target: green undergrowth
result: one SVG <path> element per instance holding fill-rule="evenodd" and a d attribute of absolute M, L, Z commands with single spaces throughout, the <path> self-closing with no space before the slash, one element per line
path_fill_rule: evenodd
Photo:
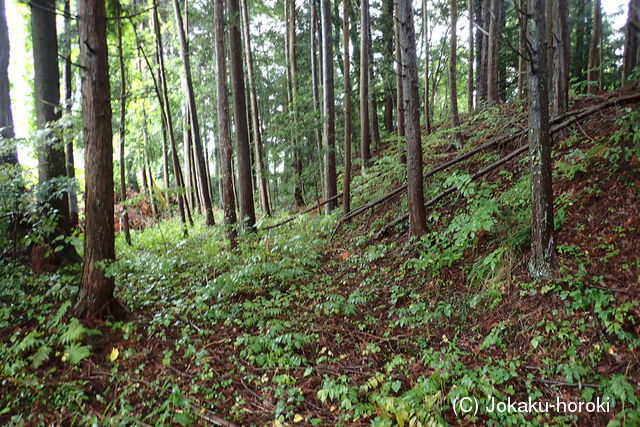
<path fill-rule="evenodd" d="M 241 235 L 238 249 L 231 252 L 219 227 L 205 227 L 200 218 L 184 239 L 179 221 L 169 220 L 133 234 L 133 247 L 117 236 L 117 261 L 105 269 L 115 279 L 117 296 L 131 311 L 127 320 L 84 325 L 69 315 L 80 274 L 78 267 L 35 275 L 23 264 L 0 261 L 0 352 L 1 370 L 0 421 L 11 424 L 203 424 L 214 414 L 245 425 L 346 425 L 362 423 L 380 426 L 466 424 L 512 425 L 531 424 L 583 425 L 587 424 L 636 425 L 640 408 L 637 365 L 639 312 L 637 285 L 640 263 L 631 251 L 637 247 L 638 223 L 626 220 L 640 192 L 636 173 L 640 135 L 637 112 L 629 109 L 617 113 L 610 134 L 588 138 L 580 131 L 569 131 L 555 150 L 557 265 L 552 281 L 530 282 L 525 270 L 530 242 L 529 182 L 526 159 L 519 160 L 484 181 L 470 181 L 469 163 L 431 178 L 424 187 L 428 198 L 453 185 L 459 192 L 428 211 L 428 233 L 420 239 L 370 240 L 380 225 L 407 209 L 403 198 L 371 217 L 350 223 L 333 241 L 328 241 L 338 216 L 307 215 L 267 232 Z M 354 203 L 359 204 L 380 196 L 404 180 L 400 142 L 390 141 L 366 175 L 355 177 Z M 595 414 L 489 412 L 483 409 L 493 401 L 555 401 L 559 395 L 562 401 L 609 402 L 609 413 Z M 462 126 L 470 148 L 504 129 L 496 108 Z M 442 131 L 425 138 L 425 160 L 442 157 L 448 134 Z M 479 413 L 461 414 L 458 405 L 464 398 L 473 398 Z M 589 202 L 597 198 L 606 208 L 596 214 Z M 496 153 L 488 153 L 473 164 L 495 160 Z M 605 198 L 617 192 L 626 197 L 614 203 Z M 285 217 L 284 213 L 263 223 L 274 223 Z"/>

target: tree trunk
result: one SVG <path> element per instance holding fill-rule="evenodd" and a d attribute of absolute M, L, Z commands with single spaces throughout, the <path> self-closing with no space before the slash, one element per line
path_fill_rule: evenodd
<path fill-rule="evenodd" d="M 568 107 L 569 73 L 569 37 L 568 14 L 568 0 L 555 0 L 553 4 L 554 45 L 554 61 L 553 88 L 552 116 L 560 115 L 567 111 Z"/>
<path fill-rule="evenodd" d="M 57 33 L 56 28 L 55 3 L 51 0 L 34 0 L 31 4 L 31 15 L 34 67 L 34 95 L 36 102 L 36 123 L 38 129 L 43 130 L 54 124 L 61 117 L 58 110 L 60 103 L 60 96 Z M 53 184 L 57 178 L 66 177 L 65 150 L 59 143 L 55 132 L 49 132 L 40 145 L 38 160 L 39 184 Z M 70 232 L 70 221 L 68 191 L 61 192 L 60 184 L 55 184 L 48 188 L 46 194 L 40 194 L 40 203 L 44 205 L 48 204 L 55 211 L 56 225 L 55 231 L 47 239 L 50 243 L 58 236 L 68 236 Z M 72 245 L 62 243 L 64 249 L 56 253 L 56 262 L 65 264 L 81 260 Z M 60 192 L 61 196 L 55 194 Z"/>
<path fill-rule="evenodd" d="M 235 197 L 233 185 L 232 152 L 232 147 L 229 126 L 229 119 L 228 104 L 226 82 L 226 59 L 224 41 L 224 0 L 215 0 L 214 4 L 215 22 L 215 45 L 217 76 L 217 107 L 220 153 L 220 165 L 222 176 L 222 204 L 224 212 L 225 226 L 225 233 L 230 242 L 231 247 L 235 248 L 237 244 L 236 240 L 236 222 Z"/>
<path fill-rule="evenodd" d="M 518 57 L 518 76 L 517 85 L 518 99 L 524 101 L 526 96 L 525 90 L 527 73 L 526 68 L 525 52 L 526 46 L 526 38 L 527 16 L 528 0 L 519 0 L 518 7 L 518 25 L 519 37 L 518 35 L 519 44 L 518 49 L 520 53 Z"/>
<path fill-rule="evenodd" d="M 371 157 L 370 150 L 370 129 L 371 131 L 369 112 L 369 106 L 368 102 L 369 96 L 369 80 L 368 75 L 370 54 L 369 39 L 370 35 L 369 26 L 369 0 L 361 0 L 361 6 L 360 22 L 361 26 L 360 61 L 359 99 L 360 107 L 360 155 L 363 169 L 367 168 Z"/>
<path fill-rule="evenodd" d="M 396 97 L 397 119 L 397 133 L 399 138 L 403 138 L 405 135 L 405 122 L 404 105 L 403 82 L 403 70 L 401 64 L 400 28 L 399 19 L 399 14 L 397 0 L 395 0 L 394 3 L 395 14 L 394 25 L 395 52 L 396 74 Z"/>
<path fill-rule="evenodd" d="M 558 0 L 550 0 L 545 2 L 545 24 L 546 44 L 547 62 L 546 60 L 547 68 L 547 74 L 549 79 L 548 84 L 548 96 L 550 100 L 554 100 L 554 86 L 552 83 L 552 76 L 554 76 L 554 51 L 555 47 L 554 38 L 554 4 Z"/>
<path fill-rule="evenodd" d="M 256 219 L 253 197 L 250 146 L 248 128 L 242 53 L 242 43 L 240 31 L 240 9 L 238 0 L 228 0 L 227 5 L 231 19 L 229 27 L 229 52 L 231 72 L 232 92 L 235 123 L 237 154 L 239 202 L 240 223 L 243 228 L 249 231 L 254 231 Z"/>
<path fill-rule="evenodd" d="M 8 74 L 8 70 L 10 55 L 10 49 L 8 28 L 6 19 L 5 4 L 5 0 L 0 0 L 0 136 L 5 139 L 13 139 L 15 135 L 12 112 L 10 93 L 10 84 Z M 18 165 L 17 151 L 14 145 L 6 155 L 0 155 L 0 165 L 5 164 Z"/>
<path fill-rule="evenodd" d="M 640 0 L 629 0 L 628 15 L 625 31 L 625 36 L 623 60 L 622 79 L 623 84 L 628 80 L 635 67 L 638 65 L 638 51 L 640 48 L 640 30 Z"/>
<path fill-rule="evenodd" d="M 373 60 L 370 49 L 369 67 L 368 72 L 368 107 L 370 130 L 370 142 L 373 147 L 379 147 L 380 141 L 379 124 L 377 111 L 377 102 L 374 88 L 375 86 L 373 82 Z M 371 35 L 368 39 L 371 40 Z M 371 152 L 371 145 L 370 150 Z"/>
<path fill-rule="evenodd" d="M 587 80 L 589 84 L 588 89 L 588 93 L 593 94 L 601 89 L 599 76 L 601 67 L 601 46 L 602 30 L 601 7 L 601 0 L 595 0 L 593 4 L 593 25 L 591 39 L 589 49 L 589 58 L 587 76 Z"/>
<path fill-rule="evenodd" d="M 398 0 L 398 20 L 400 28 L 400 43 L 402 76 L 407 146 L 407 175 L 408 199 L 410 218 L 410 231 L 413 236 L 420 236 L 426 232 L 426 213 L 424 205 L 422 150 L 419 128 L 420 122 L 416 44 L 416 39 L 413 18 L 413 8 L 410 0 Z"/>
<path fill-rule="evenodd" d="M 489 16 L 490 18 L 487 57 L 487 100 L 490 105 L 494 105 L 500 103 L 499 78 L 499 57 L 500 5 L 500 0 L 489 0 L 490 6 Z"/>
<path fill-rule="evenodd" d="M 484 31 L 478 30 L 476 37 L 478 44 L 477 54 L 479 59 L 478 76 L 477 75 L 478 85 L 478 100 L 477 105 L 481 102 L 487 102 L 488 78 L 488 60 L 489 38 L 489 34 L 491 18 L 490 9 L 490 0 L 479 0 L 478 17 L 480 21 L 480 24 Z"/>
<path fill-rule="evenodd" d="M 474 86 L 474 56 L 475 58 L 474 45 L 473 19 L 474 5 L 474 0 L 468 0 L 468 11 L 469 27 L 468 42 L 469 56 L 468 65 L 467 88 L 467 111 L 469 115 L 473 112 Z"/>
<path fill-rule="evenodd" d="M 384 13 L 388 18 L 383 21 L 382 25 L 382 34 L 385 41 L 385 46 L 384 65 L 385 69 L 384 82 L 385 91 L 384 112 L 384 124 L 386 132 L 392 133 L 394 129 L 393 117 L 394 111 L 394 89 L 393 85 L 394 81 L 394 72 L 395 68 L 394 63 L 394 20 L 392 20 L 394 7 L 393 0 L 384 0 Z"/>
<path fill-rule="evenodd" d="M 344 182 L 343 191 L 343 215 L 351 211 L 350 204 L 351 168 L 351 136 L 352 130 L 351 107 L 351 88 L 349 42 L 349 20 L 350 0 L 343 0 L 343 52 L 344 86 L 344 168 L 343 180 Z"/>
<path fill-rule="evenodd" d="M 181 59 L 183 63 L 185 83 L 187 88 L 186 93 L 189 109 L 193 137 L 197 171 L 202 194 L 202 200 L 207 225 L 214 225 L 213 211 L 207 178 L 204 151 L 201 139 L 195 99 L 192 82 L 191 70 L 185 31 L 183 26 L 180 8 L 178 0 L 173 0 L 176 23 L 180 44 Z"/>
<path fill-rule="evenodd" d="M 187 216 L 191 225 L 193 222 L 186 197 L 182 192 L 183 188 L 186 192 L 186 187 L 182 173 L 177 152 L 177 143 L 176 143 L 170 102 L 168 94 L 168 86 L 166 80 L 166 71 L 164 61 L 164 51 L 156 0 L 154 0 L 153 17 L 153 23 L 156 41 L 158 64 L 159 81 L 161 88 L 160 104 L 164 127 L 167 131 L 170 143 L 172 162 L 176 184 L 181 191 L 178 194 L 178 200 L 179 210 L 183 227 L 183 235 L 188 236 L 187 223 Z M 188 163 L 188 158 L 185 158 L 185 163 Z"/>
<path fill-rule="evenodd" d="M 266 172 L 266 168 L 264 162 L 264 153 L 258 100 L 254 80 L 254 67 L 251 46 L 251 39 L 247 0 L 242 0 L 241 3 L 244 31 L 244 43 L 245 57 L 247 69 L 247 77 L 249 88 L 249 92 L 251 107 L 251 115 L 253 130 L 257 183 L 262 209 L 266 216 L 271 216 L 271 210 L 268 195 Z"/>
<path fill-rule="evenodd" d="M 322 47 L 323 91 L 323 132 L 325 181 L 324 192 L 325 200 L 333 198 L 337 193 L 335 142 L 334 84 L 333 73 L 333 54 L 330 0 L 321 0 L 321 11 Z M 326 205 L 326 212 L 329 213 L 337 206 L 335 199 Z"/>
<path fill-rule="evenodd" d="M 322 112 L 319 92 L 320 68 L 318 60 L 319 38 L 319 21 L 317 0 L 311 0 L 311 21 L 310 25 L 311 33 L 311 63 L 312 85 L 312 90 L 314 110 L 321 116 Z M 322 135 L 321 126 L 314 126 L 314 136 L 316 140 L 316 153 L 320 178 L 323 186 L 324 184 L 323 156 L 322 151 Z"/>
<path fill-rule="evenodd" d="M 124 229 L 126 243 L 131 246 L 131 238 L 129 224 L 128 209 L 126 205 L 127 193 L 126 176 L 125 153 L 126 104 L 126 80 L 124 58 L 122 39 L 122 28 L 121 19 L 117 18 L 117 36 L 118 46 L 117 44 L 120 76 L 120 121 L 119 119 L 120 165 L 119 170 L 120 174 L 121 200 L 123 212 L 122 213 L 122 218 Z M 118 16 L 122 15 L 121 3 L 117 0 L 116 5 L 116 12 Z"/>
<path fill-rule="evenodd" d="M 451 115 L 452 127 L 457 128 L 460 124 L 458 109 L 457 80 L 457 33 L 456 29 L 457 25 L 457 0 L 450 0 L 450 12 L 451 26 L 450 43 L 449 66 L 449 89 L 451 100 Z M 454 133 L 454 144 L 457 150 L 458 149 L 462 148 L 462 137 L 459 131 L 456 129 Z"/>
<path fill-rule="evenodd" d="M 5 0 L 0 0 L 0 136 L 5 139 L 13 139 L 15 135 L 13 121 L 10 93 L 10 85 L 8 75 L 8 68 L 10 56 L 10 49 L 8 29 L 5 10 Z M 5 164 L 18 165 L 18 160 L 17 151 L 14 145 L 5 155 L 0 155 L 0 165 Z"/>
<path fill-rule="evenodd" d="M 288 92 L 289 96 L 288 109 L 293 118 L 292 141 L 293 148 L 292 153 L 292 163 L 294 175 L 294 199 L 297 207 L 304 207 L 304 201 L 302 185 L 302 163 L 300 142 L 298 134 L 299 132 L 297 124 L 297 101 L 298 97 L 297 72 L 296 43 L 296 17 L 295 0 L 285 0 L 285 10 L 286 32 L 285 43 L 287 59 L 288 81 Z"/>
<path fill-rule="evenodd" d="M 84 263 L 78 298 L 73 311 L 75 316 L 84 319 L 102 319 L 109 315 L 118 319 L 124 316 L 124 309 L 114 298 L 114 280 L 104 274 L 102 263 L 115 261 L 114 232 L 112 129 L 107 50 L 105 5 L 104 1 L 90 0 L 80 0 L 78 9 L 80 41 L 80 59 L 85 75 L 82 81 L 82 104 L 85 152 L 85 178 L 86 182 L 85 203 L 85 216 Z"/>
<path fill-rule="evenodd" d="M 70 0 L 65 0 L 64 5 L 65 18 L 64 19 L 64 46 L 63 44 L 64 68 L 65 98 L 65 107 L 70 111 L 73 103 L 72 100 L 73 94 L 72 81 L 73 77 L 71 59 L 71 40 L 72 34 L 71 29 L 70 4 Z M 70 228 L 74 229 L 77 228 L 79 219 L 78 214 L 78 207 L 76 186 L 73 186 L 68 193 L 69 201 Z M 70 137 L 65 146 L 65 165 L 67 178 L 75 179 L 75 166 L 73 146 L 73 137 Z"/>
<path fill-rule="evenodd" d="M 531 0 L 530 12 L 534 15 L 530 25 L 531 30 L 530 41 L 532 59 L 529 69 L 529 140 L 530 162 L 532 181 L 532 253 L 529 265 L 530 274 L 535 278 L 546 278 L 550 276 L 552 256 L 554 252 L 553 231 L 553 197 L 551 163 L 551 143 L 549 131 L 549 120 L 547 86 L 548 80 L 546 62 L 547 58 L 545 34 L 545 0 Z"/>
<path fill-rule="evenodd" d="M 429 67 L 430 57 L 429 53 L 430 47 L 428 20 L 428 0 L 423 0 L 422 6 L 423 8 L 423 33 L 425 50 L 424 71 L 424 79 L 425 85 L 424 89 L 425 129 L 427 134 L 431 133 L 431 127 L 432 129 L 431 120 L 430 93 L 429 80 L 430 76 Z"/>

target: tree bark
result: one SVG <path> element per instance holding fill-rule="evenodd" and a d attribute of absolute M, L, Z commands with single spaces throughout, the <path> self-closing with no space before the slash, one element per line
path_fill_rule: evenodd
<path fill-rule="evenodd" d="M 554 35 L 553 39 L 554 45 L 554 60 L 553 87 L 552 117 L 567 112 L 568 106 L 569 74 L 569 49 L 568 0 L 557 0 L 553 2 L 553 15 Z"/>
<path fill-rule="evenodd" d="M 478 100 L 477 105 L 481 102 L 487 102 L 488 79 L 488 58 L 489 34 L 491 18 L 490 11 L 490 0 L 479 0 L 478 14 L 479 24 L 483 30 L 479 28 L 476 37 L 478 44 L 477 54 L 479 59 L 477 78 L 478 96 Z"/>
<path fill-rule="evenodd" d="M 424 90 L 425 130 L 427 134 L 431 133 L 432 128 L 431 121 L 430 92 L 429 81 L 430 75 L 429 67 L 430 57 L 429 53 L 430 47 L 428 20 L 428 0 L 423 0 L 422 6 L 423 8 L 423 33 L 425 50 L 424 71 L 424 79 L 425 85 Z"/>
<path fill-rule="evenodd" d="M 126 106 L 127 102 L 125 66 L 124 59 L 122 35 L 122 26 L 121 19 L 117 18 L 117 44 L 120 79 L 120 109 L 119 132 L 119 137 L 120 165 L 119 169 L 120 175 L 120 193 L 123 212 L 122 217 L 126 243 L 131 246 L 131 237 L 129 223 L 128 209 L 126 204 L 127 194 L 126 176 L 125 151 Z M 116 1 L 116 12 L 118 16 L 122 16 L 122 10 L 120 1 Z"/>
<path fill-rule="evenodd" d="M 72 99 L 73 95 L 72 78 L 73 80 L 71 57 L 71 40 L 72 34 L 71 29 L 70 4 L 70 0 L 65 0 L 64 5 L 65 18 L 64 19 L 64 40 L 63 44 L 65 97 L 65 107 L 70 111 L 73 103 Z M 73 146 L 73 137 L 70 136 L 65 145 L 65 166 L 67 178 L 75 179 L 75 166 Z M 79 219 L 78 212 L 77 191 L 74 185 L 70 190 L 68 195 L 69 201 L 69 212 L 70 226 L 72 229 L 77 228 Z"/>
<path fill-rule="evenodd" d="M 350 0 L 343 0 L 343 54 L 344 86 L 344 148 L 343 199 L 343 214 L 347 213 L 351 210 L 350 203 L 351 171 L 351 135 L 352 131 L 351 104 L 351 87 L 349 43 L 349 20 Z"/>
<path fill-rule="evenodd" d="M 369 0 L 361 0 L 360 11 L 360 24 L 361 28 L 360 35 L 360 76 L 359 80 L 360 130 L 360 155 L 363 169 L 368 167 L 371 156 L 370 151 L 370 144 L 371 140 L 370 131 L 371 130 L 369 112 L 369 106 L 368 102 L 369 96 L 369 80 L 368 76 L 370 55 L 369 40 L 370 35 L 369 26 Z"/>
<path fill-rule="evenodd" d="M 547 74 L 549 79 L 548 84 L 548 96 L 550 100 L 554 100 L 554 86 L 552 83 L 552 76 L 554 76 L 554 51 L 555 47 L 554 38 L 554 3 L 558 0 L 550 0 L 545 2 L 545 36 L 546 34 Z"/>
<path fill-rule="evenodd" d="M 404 105 L 403 82 L 403 70 L 401 64 L 400 28 L 399 19 L 399 14 L 397 0 L 394 0 L 395 17 L 394 22 L 395 55 L 396 71 L 396 97 L 397 119 L 397 134 L 399 138 L 405 138 L 405 122 Z"/>
<path fill-rule="evenodd" d="M 55 3 L 51 0 L 34 0 L 31 4 L 31 13 L 34 78 L 34 90 L 36 109 L 36 124 L 38 129 L 43 130 L 50 128 L 60 117 L 58 109 L 60 105 L 60 95 L 57 32 L 56 28 Z M 56 220 L 56 227 L 52 235 L 47 237 L 47 241 L 52 241 L 58 236 L 68 236 L 70 232 L 70 221 L 68 192 L 62 192 L 60 197 L 55 195 L 62 188 L 52 180 L 66 176 L 65 152 L 54 132 L 50 131 L 40 145 L 38 157 L 39 184 L 45 184 L 52 186 L 47 188 L 46 194 L 41 192 L 39 201 L 44 205 L 48 204 L 53 210 Z M 72 245 L 63 243 L 63 250 L 56 253 L 56 263 L 67 263 L 79 261 L 79 257 Z"/>
<path fill-rule="evenodd" d="M 474 45 L 473 19 L 474 5 L 474 0 L 468 0 L 468 8 L 469 30 L 468 38 L 469 36 L 468 44 L 469 54 L 467 84 L 467 110 L 468 114 L 472 113 L 474 108 L 473 104 L 474 96 L 474 60 L 475 56 Z"/>
<path fill-rule="evenodd" d="M 451 27 L 450 42 L 449 65 L 449 85 L 451 108 L 450 113 L 451 115 L 452 127 L 456 128 L 460 125 L 458 109 L 457 80 L 457 33 L 456 29 L 457 25 L 457 0 L 450 0 L 450 13 Z M 458 149 L 462 148 L 462 137 L 459 131 L 456 129 L 454 132 L 454 144 L 457 150 Z"/>
<path fill-rule="evenodd" d="M 420 236 L 426 232 L 426 213 L 424 205 L 422 150 L 420 135 L 418 80 L 416 46 L 416 39 L 413 18 L 413 8 L 410 0 L 398 0 L 398 17 L 400 37 L 401 62 L 405 118 L 407 146 L 407 175 L 408 199 L 410 218 L 410 231 L 413 236 Z"/>
<path fill-rule="evenodd" d="M 295 0 L 285 0 L 285 9 L 286 33 L 285 41 L 286 49 L 288 72 L 289 102 L 288 109 L 293 118 L 292 141 L 293 148 L 292 153 L 292 163 L 294 175 L 294 199 L 297 207 L 304 207 L 304 201 L 302 183 L 302 157 L 299 136 L 299 132 L 297 124 L 298 120 L 297 107 L 298 94 L 297 73 L 296 40 L 296 15 Z"/>
<path fill-rule="evenodd" d="M 371 151 L 371 146 L 375 147 L 379 147 L 380 143 L 380 138 L 377 103 L 374 87 L 373 68 L 373 59 L 371 50 L 370 48 L 370 53 L 368 75 L 368 107 L 370 130 L 370 153 Z M 368 39 L 371 40 L 371 35 Z"/>
<path fill-rule="evenodd" d="M 601 72 L 601 46 L 602 30 L 601 7 L 601 0 L 595 0 L 593 4 L 593 25 L 591 39 L 589 49 L 589 56 L 587 76 L 587 80 L 589 84 L 588 89 L 588 93 L 593 94 L 601 89 L 600 79 L 599 76 Z"/>
<path fill-rule="evenodd" d="M 553 215 L 553 197 L 551 163 L 551 142 L 549 130 L 549 120 L 547 86 L 548 79 L 546 63 L 547 59 L 545 32 L 545 0 L 531 0 L 530 12 L 534 15 L 530 24 L 531 31 L 530 37 L 531 55 L 532 60 L 529 66 L 529 140 L 530 163 L 532 184 L 532 253 L 529 265 L 529 270 L 533 278 L 546 278 L 550 276 L 552 256 L 554 252 L 553 229 L 554 220 Z"/>
<path fill-rule="evenodd" d="M 260 119 L 259 105 L 254 80 L 254 71 L 253 56 L 251 48 L 251 39 L 247 0 L 241 0 L 242 13 L 244 30 L 245 57 L 247 69 L 247 78 L 248 82 L 251 107 L 251 116 L 252 120 L 257 182 L 262 209 L 266 216 L 271 216 L 271 210 L 268 195 L 268 185 L 266 175 L 266 168 L 264 164 L 264 152 Z"/>
<path fill-rule="evenodd" d="M 324 156 L 324 173 L 325 177 L 324 196 L 326 200 L 334 197 L 337 193 L 335 138 L 334 85 L 333 54 L 330 0 L 321 0 L 321 6 L 322 54 L 323 86 L 323 134 Z M 331 212 L 338 204 L 333 200 L 325 206 L 327 213 Z"/>
<path fill-rule="evenodd" d="M 238 0 L 228 0 L 227 4 L 230 16 L 230 22 L 228 26 L 229 38 L 231 76 L 237 151 L 238 183 L 240 223 L 243 228 L 249 231 L 255 231 L 256 218 L 253 197 L 250 146 L 248 128 L 243 65 L 242 56 L 242 42 L 240 32 L 240 9 Z"/>
<path fill-rule="evenodd" d="M 5 0 L 0 0 L 0 136 L 5 139 L 13 139 L 15 135 L 11 105 L 10 90 L 10 85 L 8 75 L 8 68 L 10 56 L 10 49 L 8 29 L 5 10 Z M 14 145 L 5 155 L 0 155 L 0 165 L 5 164 L 18 165 L 18 160 L 17 151 Z"/>
<path fill-rule="evenodd" d="M 500 0 L 488 0 L 490 4 L 489 17 L 489 31 L 487 55 L 487 100 L 490 105 L 494 105 L 500 103 L 499 76 L 499 53 L 500 9 Z"/>
<path fill-rule="evenodd" d="M 630 0 L 629 3 L 627 21 L 625 31 L 625 36 L 623 60 L 622 79 L 623 84 L 628 80 L 635 67 L 638 65 L 638 51 L 640 48 L 640 0 Z"/>
<path fill-rule="evenodd" d="M 199 184 L 201 188 L 202 196 L 202 202 L 205 213 L 206 225 L 214 225 L 214 219 L 211 198 L 207 181 L 207 177 L 203 146 L 201 139 L 194 92 L 193 88 L 190 63 L 185 32 L 182 22 L 181 12 L 178 0 L 173 0 L 173 4 L 180 45 L 181 58 L 183 63 L 185 83 L 186 83 L 186 93 L 189 109 L 194 146 L 194 153 L 198 175 Z"/>
<path fill-rule="evenodd" d="M 384 58 L 385 70 L 384 84 L 385 82 L 384 120 L 385 132 L 392 133 L 394 129 L 393 117 L 394 111 L 394 89 L 393 84 L 395 79 L 393 74 L 395 69 L 394 62 L 394 25 L 393 14 L 393 0 L 384 0 L 384 12 L 388 19 L 383 20 L 382 32 L 385 43 L 385 54 Z"/>
<path fill-rule="evenodd" d="M 518 38 L 519 42 L 518 48 L 519 52 L 518 61 L 518 74 L 517 87 L 518 99 L 524 101 L 526 96 L 526 81 L 527 75 L 525 55 L 526 43 L 526 38 L 527 16 L 528 0 L 519 0 L 518 7 L 518 28 L 519 34 Z"/>
<path fill-rule="evenodd" d="M 84 319 L 102 319 L 109 315 L 120 318 L 125 314 L 123 308 L 114 298 L 114 280 L 104 274 L 102 263 L 115 261 L 114 232 L 112 129 L 106 34 L 106 21 L 104 1 L 90 0 L 80 0 L 78 9 L 80 41 L 80 60 L 85 74 L 82 80 L 82 101 L 85 155 L 85 178 L 86 182 L 85 201 L 85 230 L 83 271 L 78 298 L 73 311 L 75 316 Z"/>
<path fill-rule="evenodd" d="M 311 33 L 311 63 L 312 85 L 312 90 L 314 110 L 317 112 L 318 116 L 322 116 L 322 110 L 321 106 L 319 89 L 320 73 L 320 67 L 318 59 L 319 41 L 319 33 L 318 0 L 311 0 L 311 21 L 310 25 Z M 323 165 L 322 142 L 322 133 L 321 126 L 314 126 L 314 136 L 316 140 L 316 153 L 320 177 L 322 185 L 324 185 L 324 172 Z"/>
<path fill-rule="evenodd" d="M 183 235 L 188 236 L 187 223 L 187 217 L 192 225 L 193 222 L 186 197 L 182 190 L 186 191 L 186 187 L 182 173 L 177 152 L 177 143 L 176 143 L 170 102 L 168 94 L 168 85 L 166 79 L 166 72 L 164 60 L 164 54 L 163 43 L 160 28 L 160 23 L 157 5 L 157 1 L 154 0 L 153 11 L 153 23 L 156 42 L 156 47 L 158 63 L 158 70 L 160 90 L 159 99 L 164 127 L 168 134 L 170 144 L 173 170 L 176 178 L 176 184 L 179 190 L 178 197 L 179 212 L 183 226 Z M 188 157 L 184 160 L 188 165 Z"/>
<path fill-rule="evenodd" d="M 233 249 L 237 244 L 236 231 L 236 224 L 235 197 L 233 185 L 232 152 L 232 147 L 229 126 L 229 118 L 226 79 L 226 61 L 224 39 L 224 0 L 214 0 L 215 24 L 215 44 L 217 75 L 217 107 L 220 153 L 220 166 L 222 174 L 222 203 L 225 221 L 225 234 Z"/>

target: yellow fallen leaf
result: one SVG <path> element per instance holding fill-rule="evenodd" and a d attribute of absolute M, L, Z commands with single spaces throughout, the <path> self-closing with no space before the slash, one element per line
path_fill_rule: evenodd
<path fill-rule="evenodd" d="M 295 414 L 293 420 L 294 423 L 297 423 L 304 420 L 304 417 L 299 414 Z"/>
<path fill-rule="evenodd" d="M 112 348 L 109 358 L 111 362 L 113 362 L 117 359 L 119 355 L 119 351 L 116 347 Z"/>

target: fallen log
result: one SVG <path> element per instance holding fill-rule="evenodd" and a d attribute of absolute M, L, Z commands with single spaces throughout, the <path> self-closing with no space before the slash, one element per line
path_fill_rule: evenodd
<path fill-rule="evenodd" d="M 297 217 L 310 212 L 314 210 L 318 209 L 323 206 L 334 200 L 336 200 L 343 196 L 342 192 L 330 198 L 315 204 L 307 208 L 302 211 L 295 214 L 286 219 L 275 224 L 260 228 L 258 231 L 266 231 L 286 224 L 292 221 L 297 218 Z M 383 173 L 378 173 L 366 181 L 353 188 L 355 189 L 363 185 L 380 176 Z"/>
<path fill-rule="evenodd" d="M 566 113 L 555 118 L 550 122 L 555 123 L 550 130 L 550 134 L 552 135 L 589 116 L 595 113 L 614 106 L 619 106 L 640 101 L 640 93 L 635 93 L 617 98 L 615 98 L 598 105 Z M 509 154 L 474 174 L 471 178 L 472 181 L 477 179 L 528 150 L 529 145 L 525 144 Z M 438 166 L 426 174 L 429 176 L 433 175 L 436 171 L 441 171 L 454 164 L 470 157 L 470 153 L 475 154 L 489 147 L 497 145 L 497 139 L 486 143 L 474 150 L 448 162 Z M 409 214 L 405 214 L 384 225 L 373 238 L 377 239 L 382 236 L 390 229 L 409 218 Z M 449 187 L 430 200 L 425 203 L 426 207 L 431 206 L 457 189 L 456 187 Z M 509 140 L 526 135 L 526 131 L 521 131 L 509 136 Z M 395 193 L 400 187 L 387 194 Z M 376 205 L 370 205 L 367 209 L 374 206 Z M 448 163 L 451 165 L 444 167 Z M 406 186 L 404 186 L 403 190 L 406 190 Z"/>

